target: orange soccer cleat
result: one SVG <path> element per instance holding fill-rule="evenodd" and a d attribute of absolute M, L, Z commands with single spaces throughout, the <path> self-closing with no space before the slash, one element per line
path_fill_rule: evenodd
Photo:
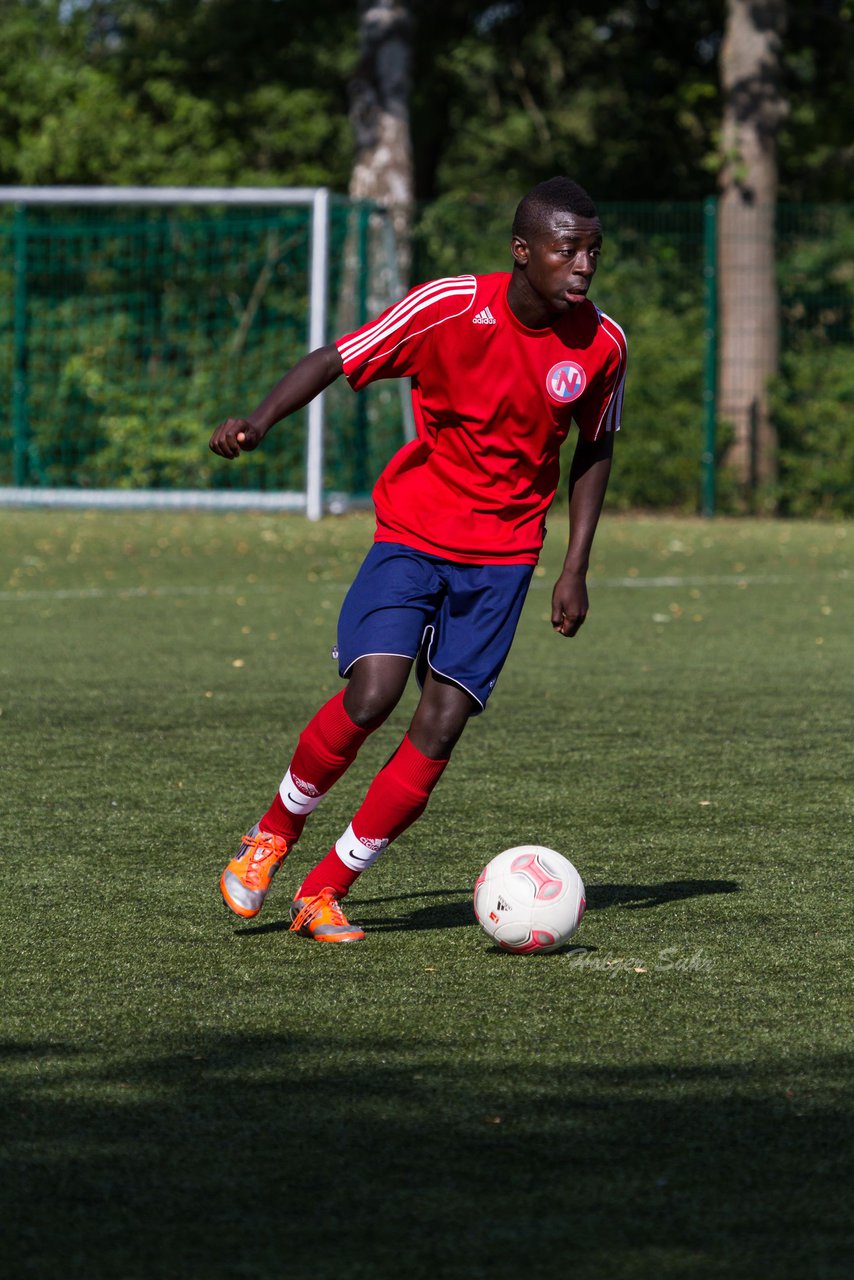
<path fill-rule="evenodd" d="M 233 912 L 244 918 L 252 918 L 260 912 L 274 876 L 289 851 L 288 845 L 284 838 L 260 830 L 257 822 L 244 837 L 240 848 L 222 873 L 219 885 L 224 902 Z"/>
<path fill-rule="evenodd" d="M 296 898 L 290 908 L 291 923 L 290 931 L 320 941 L 343 943 L 362 941 L 365 936 L 364 931 L 348 921 L 332 888 L 326 887 L 315 896 Z"/>

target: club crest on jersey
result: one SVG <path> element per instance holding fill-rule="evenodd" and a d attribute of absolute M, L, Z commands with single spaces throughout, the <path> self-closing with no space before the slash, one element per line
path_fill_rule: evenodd
<path fill-rule="evenodd" d="M 561 405 L 567 404 L 577 399 L 584 392 L 586 385 L 586 372 L 577 362 L 566 360 L 554 365 L 548 372 L 546 380 L 546 388 L 551 399 Z"/>

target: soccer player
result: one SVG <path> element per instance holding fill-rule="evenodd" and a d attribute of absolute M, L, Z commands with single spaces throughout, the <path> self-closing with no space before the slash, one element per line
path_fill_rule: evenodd
<path fill-rule="evenodd" d="M 343 373 L 355 391 L 382 378 L 410 376 L 417 435 L 391 458 L 373 489 L 377 535 L 343 603 L 338 626 L 338 666 L 347 686 L 319 709 L 304 729 L 272 805 L 249 831 L 221 876 L 220 889 L 226 904 L 241 918 L 257 916 L 279 867 L 302 833 L 307 818 L 354 760 L 365 739 L 385 721 L 402 696 L 414 662 L 422 693 L 406 735 L 372 783 L 346 830 L 300 885 L 290 909 L 292 931 L 321 942 L 356 942 L 365 936 L 344 914 L 342 901 L 360 874 L 421 815 L 470 716 L 483 710 L 508 653 L 544 536 L 545 519 L 559 480 L 559 450 L 574 421 L 579 432 L 569 475 L 569 548 L 552 597 L 552 626 L 559 635 L 573 637 L 588 615 L 587 568 L 611 466 L 614 433 L 619 429 L 627 349 L 622 329 L 586 297 L 602 250 L 602 226 L 588 193 L 564 176 L 536 185 L 520 202 L 511 231 L 512 271 L 440 279 L 414 288 L 374 321 L 301 359 L 247 418 L 227 418 L 212 435 L 209 448 L 227 460 L 257 447 L 273 425 L 305 405 Z"/>

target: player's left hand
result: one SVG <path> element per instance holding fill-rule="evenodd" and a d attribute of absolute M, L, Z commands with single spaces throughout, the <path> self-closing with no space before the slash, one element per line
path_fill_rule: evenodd
<path fill-rule="evenodd" d="M 574 637 L 586 619 L 589 605 L 585 574 L 564 570 L 557 582 L 553 591 L 551 620 L 553 628 L 557 633 L 567 637 Z"/>

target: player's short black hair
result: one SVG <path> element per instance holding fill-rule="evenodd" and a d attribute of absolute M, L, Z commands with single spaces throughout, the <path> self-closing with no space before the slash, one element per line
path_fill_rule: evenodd
<path fill-rule="evenodd" d="M 512 234 L 525 240 L 545 229 L 556 211 L 569 212 L 581 217 L 594 218 L 598 216 L 596 206 L 587 192 L 576 181 L 564 176 L 557 176 L 535 185 L 523 198 L 518 205 L 513 222 Z"/>

